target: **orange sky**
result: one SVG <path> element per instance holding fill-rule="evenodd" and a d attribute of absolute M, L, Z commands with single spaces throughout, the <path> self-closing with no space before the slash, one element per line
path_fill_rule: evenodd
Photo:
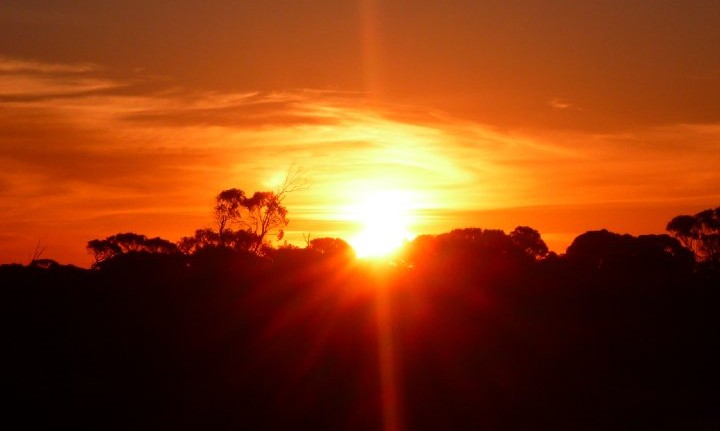
<path fill-rule="evenodd" d="M 45 257 L 86 266 L 91 261 L 84 247 L 88 240 L 128 230 L 174 240 L 210 223 L 213 196 L 224 188 L 267 189 L 293 163 L 304 170 L 312 187 L 288 196 L 289 240 L 301 242 L 302 235 L 350 237 L 358 228 L 345 210 L 374 190 L 398 191 L 412 197 L 414 233 L 435 233 L 457 227 L 513 228 L 518 225 L 532 225 L 559 252 L 580 232 L 602 228 L 635 234 L 662 232 L 670 217 L 720 205 L 720 4 L 714 1 L 677 2 L 461 1 L 220 1 L 194 2 L 78 1 L 63 6 L 12 0 L 0 4 L 0 262 L 27 262 L 39 242 L 46 246 Z"/>

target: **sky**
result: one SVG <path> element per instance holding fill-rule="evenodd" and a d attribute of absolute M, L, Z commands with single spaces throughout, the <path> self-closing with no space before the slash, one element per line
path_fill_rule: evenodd
<path fill-rule="evenodd" d="M 4 0 L 0 5 L 0 262 L 28 262 L 39 247 L 45 257 L 86 267 L 92 261 L 84 246 L 88 240 L 128 231 L 175 240 L 211 224 L 214 195 L 232 186 L 249 191 L 272 189 L 292 165 L 301 169 L 311 186 L 287 196 L 290 223 L 286 238 L 301 244 L 303 235 L 351 237 L 359 228 L 351 210 L 377 193 L 393 193 L 406 199 L 413 234 L 437 233 L 460 227 L 511 229 L 524 224 L 538 229 L 553 250 L 560 252 L 581 232 L 603 228 L 624 234 L 663 233 L 667 221 L 677 214 L 691 214 L 720 205 L 720 5 L 717 1 L 529 1 L 336 0 L 72 1 Z"/>

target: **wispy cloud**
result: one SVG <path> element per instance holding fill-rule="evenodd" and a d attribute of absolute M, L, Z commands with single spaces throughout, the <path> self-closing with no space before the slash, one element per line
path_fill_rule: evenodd
<path fill-rule="evenodd" d="M 562 98 L 551 98 L 547 103 L 550 107 L 555 109 L 562 110 L 566 110 L 571 109 L 575 110 L 579 109 L 573 104 L 566 100 Z"/>
<path fill-rule="evenodd" d="M 15 101 L 35 101 L 43 98 L 72 97 L 109 89 L 120 87 L 120 83 L 101 76 L 102 68 L 92 63 L 62 64 L 56 63 L 44 63 L 36 61 L 17 59 L 0 56 L 0 101 L 10 102 Z"/>
<path fill-rule="evenodd" d="M 41 73 L 81 73 L 96 72 L 102 70 L 100 66 L 93 63 L 77 63 L 73 64 L 57 63 L 49 63 L 30 60 L 13 58 L 0 55 L 0 73 L 6 73 L 10 72 L 17 73 L 26 73 L 30 72 Z"/>

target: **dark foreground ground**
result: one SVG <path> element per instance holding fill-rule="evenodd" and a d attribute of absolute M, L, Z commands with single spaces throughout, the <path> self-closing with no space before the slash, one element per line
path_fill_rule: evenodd
<path fill-rule="evenodd" d="M 0 266 L 2 333 L 3 429 L 74 427 L 78 429 L 118 429 L 377 430 L 394 425 L 407 430 L 477 429 L 490 430 L 639 430 L 643 429 L 720 430 L 720 278 L 672 260 L 609 265 L 585 259 L 553 258 L 538 262 L 506 256 L 449 254 L 396 266 L 362 264 L 345 257 L 327 257 L 298 251 L 275 255 L 273 261 L 228 253 L 194 257 L 141 256 L 119 259 L 99 270 Z"/>

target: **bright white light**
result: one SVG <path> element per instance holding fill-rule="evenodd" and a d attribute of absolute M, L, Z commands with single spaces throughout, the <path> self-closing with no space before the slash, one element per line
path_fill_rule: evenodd
<path fill-rule="evenodd" d="M 351 218 L 361 223 L 363 227 L 361 231 L 349 241 L 358 257 L 376 257 L 388 255 L 399 248 L 406 241 L 412 239 L 413 235 L 408 229 L 412 218 L 411 211 L 413 207 L 409 194 L 401 191 L 382 191 L 370 193 L 358 204 L 349 208 Z"/>

